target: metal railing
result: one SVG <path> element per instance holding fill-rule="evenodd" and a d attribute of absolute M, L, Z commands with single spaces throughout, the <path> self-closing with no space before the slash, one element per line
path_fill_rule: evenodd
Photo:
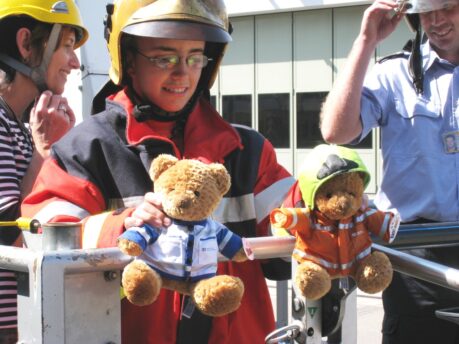
<path fill-rule="evenodd" d="M 439 222 L 437 223 L 411 224 L 406 224 L 400 225 L 397 235 L 394 241 L 390 244 L 384 243 L 377 237 L 372 238 L 374 243 L 395 248 L 409 248 L 414 247 L 418 248 L 423 247 L 431 247 L 446 246 L 459 245 L 459 223 L 455 222 Z"/>
<path fill-rule="evenodd" d="M 51 251 L 1 246 L 0 267 L 18 272 L 18 286 L 19 328 L 23 335 L 19 343 L 28 343 L 34 340 L 49 344 L 54 343 L 92 341 L 95 337 L 103 338 L 106 343 L 117 342 L 120 335 L 118 331 L 113 331 L 114 326 L 119 326 L 119 271 L 132 259 L 122 254 L 117 248 L 103 249 L 78 249 Z M 389 257 L 395 270 L 405 274 L 452 289 L 459 292 L 459 270 L 404 253 L 391 247 L 408 247 L 454 245 L 459 245 L 459 225 L 448 223 L 401 226 L 399 234 L 393 244 L 385 246 L 378 243 L 373 243 L 373 249 L 383 252 Z M 317 343 L 321 336 L 321 303 L 302 302 L 294 293 L 293 312 L 302 312 L 301 318 L 295 318 L 293 325 L 287 328 L 288 336 L 295 336 L 301 340 L 294 343 Z M 260 259 L 290 257 L 295 243 L 295 237 L 264 237 L 244 239 L 245 244 L 250 248 L 252 259 Z M 95 302 L 101 303 L 102 314 L 94 313 Z M 104 318 L 97 320 L 99 327 L 92 326 L 97 316 Z M 78 311 L 68 305 L 86 308 Z M 28 234 L 35 238 L 40 238 L 38 234 Z M 281 333 L 275 333 L 282 338 L 286 337 Z M 103 335 L 97 334 L 93 331 L 102 331 Z M 305 326 L 299 326 L 298 319 Z M 69 328 L 70 323 L 76 330 Z"/>

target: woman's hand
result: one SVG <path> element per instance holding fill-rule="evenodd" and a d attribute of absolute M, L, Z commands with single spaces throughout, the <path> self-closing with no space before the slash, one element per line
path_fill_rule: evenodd
<path fill-rule="evenodd" d="M 57 141 L 75 125 L 75 116 L 73 111 L 69 105 L 66 98 L 59 95 L 52 94 L 51 91 L 44 91 L 38 98 L 31 111 L 29 123 L 36 150 L 44 158 L 48 156 L 51 145 Z"/>
<path fill-rule="evenodd" d="M 157 228 L 162 227 L 167 227 L 171 224 L 171 220 L 162 210 L 162 201 L 160 195 L 150 192 L 145 194 L 144 201 L 138 206 L 136 208 L 129 218 L 128 216 L 124 222 L 125 228 L 136 227 L 143 225 L 145 223 Z"/>

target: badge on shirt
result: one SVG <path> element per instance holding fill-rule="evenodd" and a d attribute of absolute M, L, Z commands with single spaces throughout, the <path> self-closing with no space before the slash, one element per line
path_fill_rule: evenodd
<path fill-rule="evenodd" d="M 454 131 L 450 132 L 447 132 L 442 135 L 443 136 L 443 140 L 444 148 L 446 153 L 454 153 L 459 152 L 459 131 Z"/>

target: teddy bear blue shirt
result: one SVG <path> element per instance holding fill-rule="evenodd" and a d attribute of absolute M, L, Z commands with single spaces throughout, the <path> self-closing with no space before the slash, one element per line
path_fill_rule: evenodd
<path fill-rule="evenodd" d="M 140 227 L 132 227 L 125 231 L 120 237 L 135 242 L 143 249 L 143 253 L 137 258 L 144 261 L 161 275 L 168 278 L 178 280 L 189 280 L 193 282 L 216 275 L 219 252 L 230 260 L 242 247 L 242 239 L 220 223 L 210 219 L 200 221 L 187 221 L 173 220 L 171 225 L 166 228 L 156 228 L 146 224 Z"/>

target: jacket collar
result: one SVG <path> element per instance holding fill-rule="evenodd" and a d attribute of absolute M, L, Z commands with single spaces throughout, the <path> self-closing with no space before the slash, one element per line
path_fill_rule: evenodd
<path fill-rule="evenodd" d="M 433 49 L 429 42 L 429 40 L 421 45 L 421 50 L 423 58 L 423 69 L 426 71 L 430 69 L 434 64 L 437 64 L 450 67 L 454 69 L 455 65 L 448 61 L 439 57 L 438 53 Z"/>
<path fill-rule="evenodd" d="M 236 149 L 242 149 L 243 147 L 240 136 L 236 130 L 222 118 L 205 98 L 200 98 L 190 115 L 185 126 L 184 139 L 184 151 L 182 155 L 174 142 L 170 139 L 155 132 L 154 127 L 149 124 L 150 121 L 138 122 L 132 114 L 134 106 L 124 90 L 121 91 L 109 97 L 108 99 L 117 103 L 122 106 L 127 115 L 126 136 L 128 144 L 137 145 L 142 144 L 143 141 L 150 139 L 160 140 L 169 143 L 173 148 L 176 156 L 180 158 L 197 159 L 207 162 L 224 162 L 224 158 L 230 153 Z"/>
<path fill-rule="evenodd" d="M 197 221 L 188 221 L 176 219 L 172 219 L 172 222 L 177 225 L 182 226 L 196 226 L 198 225 L 205 226 L 207 222 L 207 219 L 205 219 Z"/>

